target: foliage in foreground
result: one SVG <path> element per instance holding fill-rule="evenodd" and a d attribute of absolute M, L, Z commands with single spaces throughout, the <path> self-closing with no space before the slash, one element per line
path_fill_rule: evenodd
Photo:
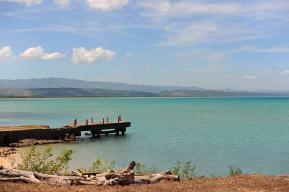
<path fill-rule="evenodd" d="M 95 172 L 100 173 L 108 171 L 114 168 L 115 166 L 115 162 L 114 160 L 112 161 L 111 162 L 99 159 L 92 163 L 94 164 L 91 167 L 83 169 L 86 171 L 91 172 Z"/>
<path fill-rule="evenodd" d="M 59 156 L 53 158 L 52 148 L 50 146 L 44 150 L 36 150 L 36 146 L 31 146 L 27 151 L 23 157 L 22 163 L 18 165 L 18 168 L 22 170 L 32 171 L 44 173 L 49 174 L 59 174 L 67 172 L 68 164 L 71 159 L 71 156 L 73 152 L 72 149 L 67 149 L 63 150 Z M 171 170 L 173 175 L 178 175 L 182 178 L 187 179 L 191 179 L 196 177 L 195 170 L 196 170 L 196 166 L 192 164 L 192 161 L 185 161 L 182 165 L 178 160 L 175 166 Z M 84 171 L 101 173 L 109 171 L 115 167 L 115 161 L 111 161 L 111 162 L 99 159 L 92 163 L 92 166 L 88 168 L 84 168 Z M 135 169 L 135 175 L 143 175 L 155 173 L 158 171 L 155 167 L 147 167 L 144 163 L 137 162 Z M 234 176 L 242 174 L 242 170 L 238 167 L 232 166 L 232 164 L 229 168 L 229 175 Z"/>
<path fill-rule="evenodd" d="M 196 170 L 196 166 L 192 164 L 192 161 L 185 161 L 183 167 L 179 161 L 177 161 L 175 166 L 172 169 L 172 173 L 186 179 L 191 179 L 195 177 L 196 177 L 195 170 Z"/>
<path fill-rule="evenodd" d="M 135 175 L 141 176 L 140 175 L 152 174 L 157 172 L 157 169 L 154 167 L 148 167 L 144 164 L 140 162 L 136 162 L 135 171 Z"/>
<path fill-rule="evenodd" d="M 232 176 L 241 175 L 242 174 L 242 170 L 238 167 L 236 167 L 232 165 L 230 165 L 229 168 L 229 175 Z"/>
<path fill-rule="evenodd" d="M 18 168 L 23 170 L 39 172 L 49 174 L 59 174 L 64 172 L 67 171 L 68 163 L 71 159 L 71 156 L 73 152 L 72 149 L 66 149 L 62 151 L 60 155 L 53 159 L 52 149 L 53 148 L 49 147 L 42 151 L 36 150 L 36 146 L 31 146 L 24 155 L 22 163 L 18 166 Z"/>

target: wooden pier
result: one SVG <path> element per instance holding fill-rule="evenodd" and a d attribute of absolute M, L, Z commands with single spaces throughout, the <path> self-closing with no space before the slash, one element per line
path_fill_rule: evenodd
<path fill-rule="evenodd" d="M 96 121 L 92 118 L 85 120 L 83 124 L 79 124 L 77 119 L 74 119 L 72 124 L 63 126 L 62 128 L 50 128 L 49 126 L 41 125 L 12 126 L 0 126 L 0 145 L 7 146 L 12 143 L 16 143 L 22 140 L 28 139 L 43 140 L 64 140 L 62 141 L 74 140 L 78 137 L 81 136 L 81 132 L 85 131 L 89 133 L 92 137 L 99 137 L 102 135 L 114 134 L 117 136 L 121 135 L 125 135 L 127 128 L 131 126 L 131 122 L 122 121 L 120 116 L 114 121 L 110 122 L 108 117 L 104 118 L 99 122 Z"/>

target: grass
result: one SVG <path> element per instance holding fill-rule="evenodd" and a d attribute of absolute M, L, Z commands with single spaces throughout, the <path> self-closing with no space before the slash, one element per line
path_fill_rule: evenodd
<path fill-rule="evenodd" d="M 71 159 L 71 156 L 73 152 L 71 149 L 66 149 L 62 151 L 60 155 L 54 157 L 51 146 L 43 150 L 37 150 L 36 146 L 31 146 L 26 152 L 23 159 L 22 163 L 17 167 L 20 169 L 30 171 L 34 171 L 49 174 L 62 174 L 67 173 L 67 168 L 69 163 Z M 175 166 L 171 168 L 171 172 L 175 175 L 179 175 L 183 179 L 192 179 L 197 177 L 195 173 L 197 167 L 190 161 L 185 161 L 183 164 L 177 161 Z M 82 168 L 83 171 L 100 173 L 110 171 L 108 170 L 114 169 L 116 161 L 109 161 L 98 159 L 93 163 L 91 167 L 86 168 Z M 137 161 L 135 169 L 135 175 L 145 175 L 155 173 L 159 171 L 154 167 L 148 167 L 143 163 Z M 240 168 L 230 165 L 229 168 L 229 176 L 234 176 L 243 174 Z"/>
<path fill-rule="evenodd" d="M 13 183 L 0 183 L 0 192 L 36 192 L 40 191 L 45 192 L 99 192 L 97 191 L 106 192 L 150 192 L 148 191 L 161 192 L 165 191 L 168 192 L 241 192 L 270 192 L 274 191 L 279 192 L 289 192 L 289 176 L 272 176 L 250 175 L 237 175 L 239 176 L 229 177 L 231 176 L 212 178 L 197 178 L 190 180 L 183 180 L 179 182 L 172 182 L 166 181 L 158 183 L 151 185 L 140 185 L 118 186 L 108 186 L 102 187 L 94 186 L 55 186 L 31 184 Z"/>

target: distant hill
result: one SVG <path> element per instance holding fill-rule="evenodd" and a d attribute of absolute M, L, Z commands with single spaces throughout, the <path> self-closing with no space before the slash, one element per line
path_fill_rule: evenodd
<path fill-rule="evenodd" d="M 164 97 L 258 97 L 275 96 L 282 97 L 289 96 L 289 92 L 259 92 L 239 91 L 227 91 L 209 90 L 175 90 L 171 91 L 163 91 L 159 93 L 159 96 Z"/>
<path fill-rule="evenodd" d="M 259 92 L 224 90 L 208 90 L 195 87 L 167 86 L 134 85 L 134 84 L 89 81 L 85 81 L 72 79 L 58 78 L 42 78 L 44 79 L 10 80 L 0 80 L 0 97 L 229 97 L 233 96 L 237 97 L 256 96 L 262 97 L 265 96 L 289 96 L 289 92 L 273 92 L 267 91 Z"/>
<path fill-rule="evenodd" d="M 0 97 L 149 97 L 158 96 L 157 94 L 148 92 L 144 92 L 132 90 L 116 90 L 98 89 L 94 89 L 72 88 L 36 88 L 34 89 L 0 89 Z"/>
<path fill-rule="evenodd" d="M 43 78 L 39 79 L 28 79 L 6 80 L 0 80 L 0 88 L 19 89 L 23 89 L 46 88 L 76 88 L 89 89 L 93 89 L 97 88 L 98 89 L 121 90 L 133 90 L 137 91 L 146 92 L 158 93 L 161 91 L 166 90 L 170 91 L 178 89 L 197 90 L 201 90 L 200 88 L 196 87 L 169 86 L 159 86 L 143 85 L 139 85 L 123 83 L 106 82 L 94 81 L 88 81 L 72 79 L 62 78 Z"/>
<path fill-rule="evenodd" d="M 270 97 L 274 96 L 276 97 L 289 96 L 289 93 L 274 93 L 244 92 L 228 91 L 206 90 L 184 90 L 162 91 L 159 93 L 146 92 L 142 91 L 128 90 L 120 90 L 98 89 L 71 88 L 46 88 L 24 89 L 17 89 L 0 89 L 0 97 L 266 97 L 266 96 Z"/>

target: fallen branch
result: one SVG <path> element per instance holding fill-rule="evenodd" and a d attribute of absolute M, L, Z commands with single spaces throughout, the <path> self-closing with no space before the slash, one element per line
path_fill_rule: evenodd
<path fill-rule="evenodd" d="M 111 170 L 106 173 L 86 173 L 80 170 L 73 171 L 74 176 L 67 176 L 51 175 L 35 172 L 14 169 L 10 169 L 0 168 L 0 181 L 4 182 L 6 181 L 13 182 L 36 183 L 42 183 L 52 185 L 127 185 L 136 183 L 139 184 L 143 184 L 154 183 L 158 182 L 162 180 L 168 180 L 177 181 L 181 178 L 175 175 L 172 175 L 170 171 L 152 174 L 141 176 L 134 176 L 134 169 L 136 164 L 133 160 L 126 169 L 120 170 Z"/>

